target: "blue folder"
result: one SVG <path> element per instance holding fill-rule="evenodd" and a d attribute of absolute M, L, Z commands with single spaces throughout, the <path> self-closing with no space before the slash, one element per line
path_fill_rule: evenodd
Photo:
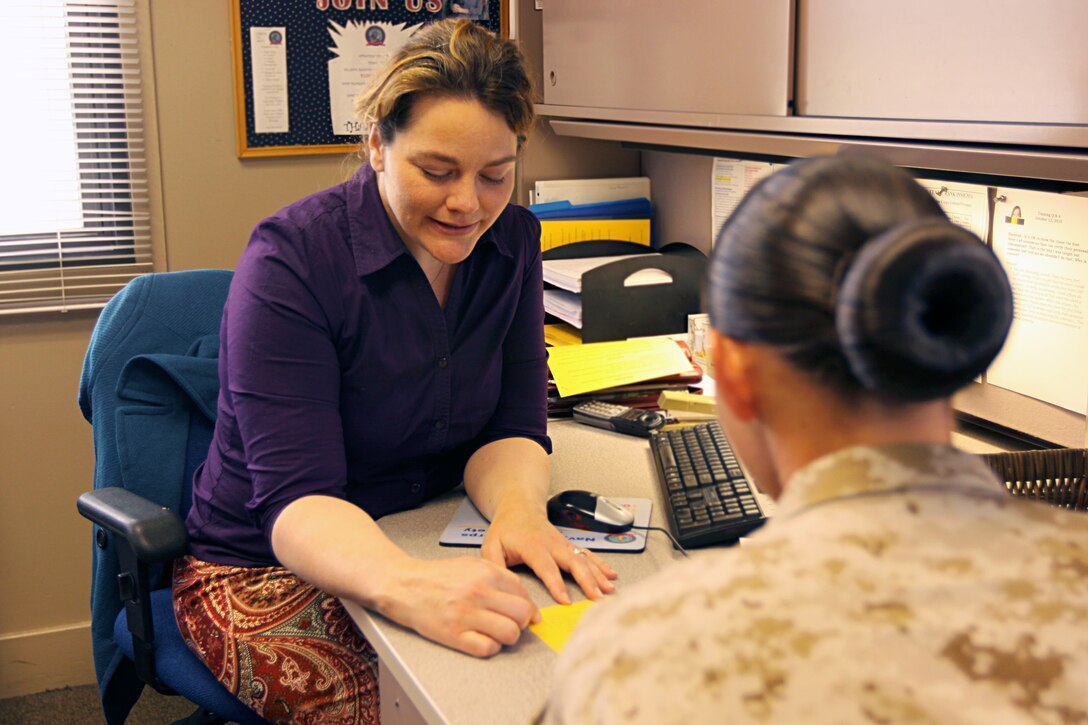
<path fill-rule="evenodd" d="M 653 218 L 652 202 L 642 197 L 613 201 L 582 204 L 573 204 L 568 201 L 560 201 L 529 205 L 528 209 L 541 220 L 607 219 L 624 219 Z"/>

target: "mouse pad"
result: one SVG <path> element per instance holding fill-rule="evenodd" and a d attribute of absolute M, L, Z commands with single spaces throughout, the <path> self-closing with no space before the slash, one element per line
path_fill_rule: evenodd
<path fill-rule="evenodd" d="M 439 538 L 439 544 L 447 546 L 481 547 L 488 523 L 466 496 Z M 580 547 L 596 551 L 642 552 L 645 548 L 647 531 L 633 529 L 620 534 L 608 534 L 563 527 L 557 527 L 571 542 Z M 610 496 L 609 500 L 632 512 L 635 526 L 648 526 L 653 501 L 643 498 L 619 498 Z"/>

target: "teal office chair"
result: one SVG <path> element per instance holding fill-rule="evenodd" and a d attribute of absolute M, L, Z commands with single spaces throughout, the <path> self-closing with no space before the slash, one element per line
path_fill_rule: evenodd
<path fill-rule="evenodd" d="M 183 521 L 190 504 L 192 472 L 206 456 L 214 424 L 218 387 L 218 328 L 232 273 L 220 269 L 143 275 L 131 282 L 106 305 L 94 329 L 83 365 L 79 394 L 80 409 L 93 428 L 95 455 L 94 489 L 78 497 L 78 511 L 94 523 L 92 590 L 92 641 L 98 682 L 107 724 L 123 723 L 146 684 L 168 694 L 181 694 L 199 707 L 184 723 L 265 722 L 224 689 L 183 641 L 173 614 L 170 585 L 172 560 L 186 551 L 188 540 Z"/>

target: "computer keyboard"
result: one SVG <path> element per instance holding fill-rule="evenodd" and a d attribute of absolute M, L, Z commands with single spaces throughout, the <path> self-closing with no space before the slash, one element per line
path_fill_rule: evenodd
<path fill-rule="evenodd" d="M 755 494 L 719 424 L 715 421 L 657 432 L 650 437 L 650 445 L 666 505 L 670 529 L 680 544 L 686 548 L 733 543 L 762 524 L 766 519 Z"/>

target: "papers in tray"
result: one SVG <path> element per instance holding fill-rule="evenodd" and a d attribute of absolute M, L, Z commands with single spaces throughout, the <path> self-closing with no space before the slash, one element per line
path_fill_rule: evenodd
<path fill-rule="evenodd" d="M 543 261 L 543 277 L 544 281 L 562 289 L 579 294 L 582 289 L 582 277 L 586 272 L 609 263 L 631 258 L 647 259 L 653 257 L 660 257 L 660 254 L 625 255 L 547 260 Z M 640 286 L 672 283 L 672 277 L 661 269 L 644 269 L 636 272 L 625 280 L 625 286 Z"/>
<path fill-rule="evenodd" d="M 441 545 L 475 547 L 481 546 L 489 523 L 466 496 L 438 540 Z M 645 548 L 647 531 L 634 529 L 621 534 L 606 534 L 562 527 L 557 527 L 571 542 L 580 547 L 596 551 L 642 552 Z M 633 512 L 635 526 L 649 526 L 652 500 L 642 498 L 620 498 L 608 497 L 611 501 Z"/>
<path fill-rule="evenodd" d="M 545 289 L 543 295 L 545 312 L 560 319 L 576 328 L 581 329 L 582 325 L 582 305 L 580 295 L 569 291 L 557 289 Z"/>
<path fill-rule="evenodd" d="M 636 254 L 611 256 L 545 260 L 543 264 L 543 277 L 545 282 L 559 289 L 545 289 L 544 294 L 544 306 L 546 312 L 580 329 L 582 325 L 582 301 L 580 295 L 582 288 L 582 276 L 587 272 L 604 265 L 624 259 L 635 258 L 643 259 L 662 256 L 658 254 Z M 672 283 L 672 277 L 661 269 L 643 269 L 635 272 L 625 280 L 624 286 L 642 286 Z"/>

